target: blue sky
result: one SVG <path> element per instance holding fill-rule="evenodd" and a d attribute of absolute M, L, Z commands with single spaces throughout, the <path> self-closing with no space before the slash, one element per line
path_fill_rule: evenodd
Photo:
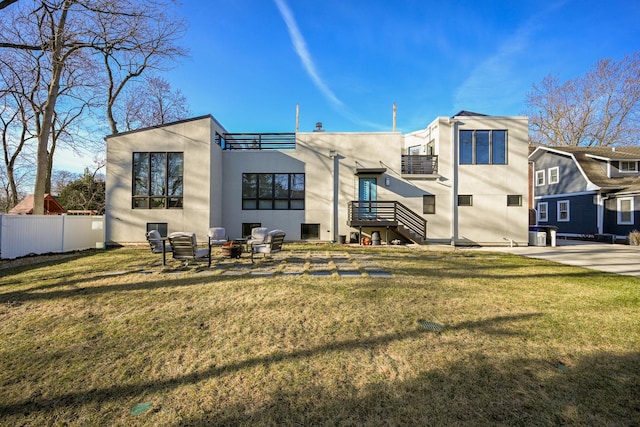
<path fill-rule="evenodd" d="M 498 1 L 362 0 L 184 0 L 181 11 L 189 24 L 182 43 L 191 53 L 165 75 L 175 89 L 180 89 L 187 98 L 193 117 L 212 113 L 230 132 L 291 132 L 295 130 L 296 103 L 300 105 L 300 131 L 312 131 L 319 120 L 327 131 L 391 131 L 393 103 L 397 103 L 397 130 L 407 132 L 422 129 L 437 116 L 450 116 L 461 110 L 497 115 L 519 115 L 525 113 L 525 94 L 548 73 L 565 80 L 582 75 L 599 59 L 610 58 L 615 60 L 640 49 L 640 2 L 633 0 Z M 55 168 L 81 171 L 87 163 L 73 159 L 67 164 L 61 159 Z"/>
<path fill-rule="evenodd" d="M 300 104 L 300 131 L 310 131 L 319 120 L 327 131 L 388 131 L 392 125 L 392 104 L 397 103 L 397 130 L 407 132 L 423 128 L 436 116 L 449 116 L 462 109 L 495 115 L 519 115 L 525 112 L 525 95 L 532 85 L 551 73 L 564 80 L 584 74 L 599 58 L 619 59 L 640 47 L 640 1 L 438 1 L 412 0 L 216 0 L 211 1 L 184 1 L 183 8 L 189 27 L 183 43 L 190 48 L 190 56 L 169 72 L 167 79 L 187 96 L 193 115 L 212 114 L 231 132 L 290 131 L 295 130 L 295 105 Z"/>

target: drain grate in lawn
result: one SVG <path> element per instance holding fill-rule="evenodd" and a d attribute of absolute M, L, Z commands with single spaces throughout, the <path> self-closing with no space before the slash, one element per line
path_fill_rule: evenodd
<path fill-rule="evenodd" d="M 425 319 L 422 319 L 418 320 L 419 325 L 425 329 L 435 332 L 441 333 L 440 332 L 444 331 L 445 327 L 441 324 L 435 322 L 429 321 L 423 320 Z"/>

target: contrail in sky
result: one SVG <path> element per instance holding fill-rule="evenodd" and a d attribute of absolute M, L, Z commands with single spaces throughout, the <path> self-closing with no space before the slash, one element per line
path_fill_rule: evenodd
<path fill-rule="evenodd" d="M 288 28 L 291 40 L 297 54 L 301 60 L 306 71 L 316 86 L 323 94 L 334 106 L 342 108 L 344 105 L 331 90 L 320 76 L 315 67 L 314 63 L 308 50 L 304 39 L 298 27 L 294 17 L 285 0 L 274 0 L 279 11 Z"/>

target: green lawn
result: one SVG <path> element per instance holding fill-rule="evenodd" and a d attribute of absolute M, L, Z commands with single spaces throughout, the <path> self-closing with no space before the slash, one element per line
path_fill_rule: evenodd
<path fill-rule="evenodd" d="M 640 279 L 603 273 L 505 254 L 460 250 L 285 245 L 286 250 L 274 260 L 260 260 L 252 267 L 270 272 L 264 276 L 250 275 L 248 258 L 244 276 L 222 274 L 217 266 L 180 268 L 170 259 L 170 268 L 162 269 L 158 256 L 141 249 L 117 249 L 0 270 L 0 425 L 420 425 L 636 425 L 640 419 Z M 320 258 L 333 268 L 338 258 L 363 274 L 359 277 L 310 275 L 309 259 Z M 300 266 L 302 275 L 284 274 L 294 252 L 307 263 Z M 365 263 L 390 273 L 392 277 L 373 277 Z"/>

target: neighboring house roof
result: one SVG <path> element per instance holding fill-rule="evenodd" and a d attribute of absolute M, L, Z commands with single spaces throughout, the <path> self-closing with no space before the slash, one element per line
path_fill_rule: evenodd
<path fill-rule="evenodd" d="M 615 190 L 621 192 L 640 191 L 640 177 L 636 176 L 620 177 L 609 177 L 606 168 L 602 166 L 604 162 L 617 161 L 640 161 L 640 146 L 608 147 L 571 147 L 539 147 L 530 155 L 530 159 L 534 160 L 544 151 L 568 156 L 572 158 L 584 176 L 596 189 L 603 190 Z"/>
<path fill-rule="evenodd" d="M 29 195 L 8 212 L 10 214 L 16 214 L 29 215 L 33 214 L 34 198 L 34 194 Z M 52 215 L 60 214 L 67 212 L 57 201 L 54 197 L 49 194 L 45 194 L 44 198 L 45 214 Z"/>
<path fill-rule="evenodd" d="M 472 111 L 461 110 L 461 111 L 451 117 L 470 116 L 487 116 L 487 115 L 479 113 L 471 112 Z"/>

